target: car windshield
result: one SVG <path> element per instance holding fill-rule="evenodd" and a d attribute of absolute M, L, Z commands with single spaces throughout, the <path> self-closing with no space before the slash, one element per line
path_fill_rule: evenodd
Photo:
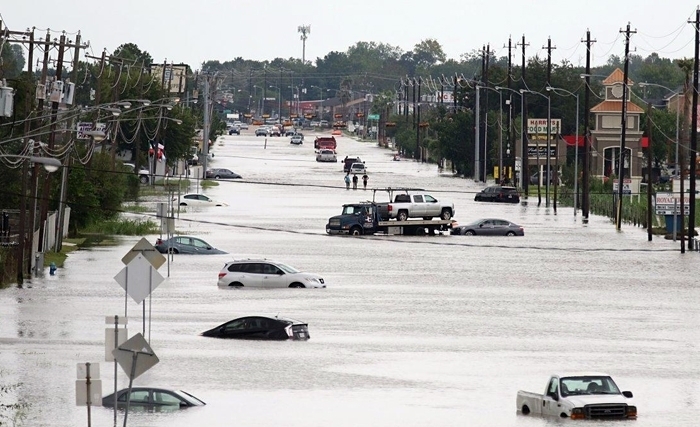
<path fill-rule="evenodd" d="M 291 274 L 300 273 L 300 271 L 288 265 L 280 263 L 277 264 L 278 269 L 279 268 L 285 272 L 286 273 Z"/>
<path fill-rule="evenodd" d="M 560 379 L 562 396 L 600 394 L 620 394 L 620 391 L 610 376 L 578 376 L 576 377 L 564 377 Z"/>

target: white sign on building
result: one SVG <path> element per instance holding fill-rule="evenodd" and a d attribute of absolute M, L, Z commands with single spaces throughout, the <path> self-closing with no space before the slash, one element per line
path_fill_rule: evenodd
<path fill-rule="evenodd" d="M 528 134 L 533 135 L 538 134 L 543 135 L 547 135 L 547 118 L 543 119 L 528 119 L 528 122 L 527 126 L 528 130 Z M 555 135 L 560 133 L 561 127 L 561 119 L 550 119 L 550 134 Z"/>

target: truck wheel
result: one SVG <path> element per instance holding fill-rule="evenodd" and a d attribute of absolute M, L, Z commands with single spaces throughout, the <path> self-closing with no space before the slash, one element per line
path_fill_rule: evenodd
<path fill-rule="evenodd" d="M 422 227 L 417 227 L 415 230 L 415 235 L 418 236 L 423 236 L 425 233 L 425 229 Z"/>
<path fill-rule="evenodd" d="M 447 209 L 443 209 L 441 213 L 441 217 L 443 220 L 447 220 L 451 219 L 452 215 L 452 214 L 451 210 L 446 208 Z"/>
<path fill-rule="evenodd" d="M 357 226 L 356 226 L 352 228 L 351 229 L 349 233 L 349 234 L 353 236 L 359 236 L 363 234 L 361 228 Z"/>
<path fill-rule="evenodd" d="M 527 405 L 523 405 L 521 411 L 523 415 L 528 415 L 530 412 L 530 410 L 528 406 Z"/>
<path fill-rule="evenodd" d="M 145 175 L 140 176 L 140 179 L 139 179 L 142 184 L 147 184 L 149 181 L 149 177 Z"/>
<path fill-rule="evenodd" d="M 408 212 L 404 210 L 402 210 L 398 212 L 397 219 L 399 221 L 406 221 L 408 218 Z"/>

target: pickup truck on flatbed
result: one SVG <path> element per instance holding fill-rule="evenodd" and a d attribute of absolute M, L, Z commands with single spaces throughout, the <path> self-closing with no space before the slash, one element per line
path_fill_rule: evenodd
<path fill-rule="evenodd" d="M 517 410 L 524 415 L 541 415 L 575 419 L 587 419 L 610 420 L 637 419 L 637 408 L 629 403 L 633 396 L 630 391 L 621 391 L 609 375 L 601 373 L 592 373 L 589 374 L 555 375 L 550 378 L 543 394 L 522 391 L 518 391 L 516 401 Z"/>
<path fill-rule="evenodd" d="M 326 232 L 331 235 L 340 234 L 357 236 L 364 235 L 371 235 L 376 233 L 389 234 L 416 235 L 435 234 L 441 231 L 449 231 L 453 221 L 447 220 L 413 220 L 399 221 L 389 220 L 382 217 L 377 203 L 368 201 L 344 205 L 341 215 L 330 217 L 326 226 Z"/>
<path fill-rule="evenodd" d="M 454 215 L 455 211 L 454 204 L 449 201 L 439 201 L 434 197 L 419 189 L 390 189 L 374 190 L 375 197 L 377 191 L 385 191 L 389 192 L 389 202 L 378 203 L 382 217 L 405 221 L 411 218 L 422 218 L 426 220 L 430 220 L 434 217 L 438 217 L 442 220 L 450 220 Z"/>

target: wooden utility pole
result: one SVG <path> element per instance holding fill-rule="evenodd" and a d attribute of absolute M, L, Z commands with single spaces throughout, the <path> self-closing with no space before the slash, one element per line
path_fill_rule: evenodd
<path fill-rule="evenodd" d="M 527 130 L 526 126 L 522 126 L 521 133 L 521 184 L 523 189 L 524 197 L 527 198 L 529 189 L 528 186 L 529 182 L 528 157 L 528 145 Z M 525 50 L 528 45 L 526 41 L 524 34 L 520 45 L 522 49 L 521 79 L 523 83 L 525 82 L 526 72 L 526 55 Z M 526 125 L 527 121 L 527 105 L 523 100 L 521 103 L 523 107 L 521 112 L 522 118 L 521 122 Z M 525 96 L 522 92 L 520 96 Z"/>
<path fill-rule="evenodd" d="M 648 241 L 652 241 L 652 168 L 652 141 L 651 112 L 652 114 L 651 102 L 647 102 L 646 132 L 647 134 L 647 219 L 646 217 L 647 226 Z"/>
<path fill-rule="evenodd" d="M 693 72 L 693 82 L 691 118 L 690 149 L 690 161 L 689 168 L 690 192 L 687 246 L 690 251 L 694 248 L 692 247 L 695 237 L 695 202 L 697 162 L 697 139 L 698 125 L 697 127 L 698 114 L 697 110 L 698 106 L 698 88 L 699 72 L 700 50 L 700 7 L 696 11 L 696 16 L 695 21 L 691 21 L 694 27 L 695 33 L 695 44 Z"/>
<path fill-rule="evenodd" d="M 552 172 L 551 163 L 551 147 L 552 143 L 551 138 L 552 138 L 551 127 L 551 108 L 548 108 L 547 119 L 547 140 L 546 167 L 546 195 L 546 202 L 545 200 L 546 207 L 549 207 L 550 201 L 550 187 L 553 181 L 557 181 L 556 172 Z M 547 86 L 551 88 L 551 72 L 552 68 L 551 61 L 551 54 L 552 50 L 557 48 L 551 45 L 551 38 L 548 38 L 547 46 L 542 47 L 547 50 Z M 551 96 L 548 90 L 547 93 L 548 105 L 551 105 Z M 556 148 L 555 152 L 558 157 L 559 153 Z M 556 214 L 556 204 L 554 210 Z"/>
<path fill-rule="evenodd" d="M 589 93 L 590 95 L 591 52 L 591 44 L 597 41 L 591 39 L 589 30 L 587 30 L 586 39 L 581 41 L 586 43 L 586 60 L 585 83 L 584 106 L 584 153 L 583 158 L 582 205 L 582 214 L 584 223 L 587 223 L 589 217 L 590 203 L 590 186 L 589 181 L 591 172 L 590 167 L 591 144 L 590 137 L 591 133 L 589 124 L 590 112 Z"/>
<path fill-rule="evenodd" d="M 625 52 L 623 78 L 622 108 L 621 121 L 621 136 L 619 160 L 618 187 L 615 216 L 617 230 L 621 230 L 622 220 L 623 193 L 625 172 L 626 140 L 627 106 L 628 103 L 627 98 L 628 89 L 627 84 L 628 80 L 629 60 L 629 49 L 630 35 L 637 32 L 630 29 L 630 25 L 628 22 L 626 30 L 619 30 L 625 37 Z"/>

